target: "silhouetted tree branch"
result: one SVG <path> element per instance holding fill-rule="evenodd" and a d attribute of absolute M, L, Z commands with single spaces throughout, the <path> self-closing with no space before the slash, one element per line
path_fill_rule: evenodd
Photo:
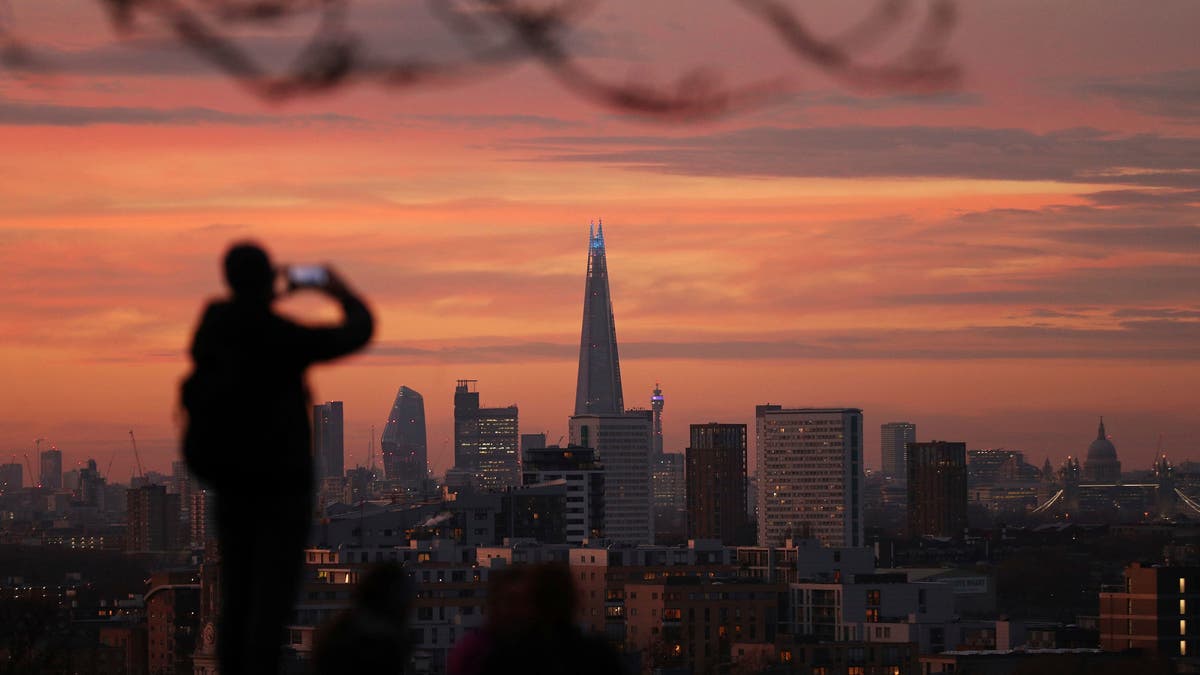
<path fill-rule="evenodd" d="M 350 0 L 96 0 L 105 6 L 119 34 L 135 34 L 142 20 L 155 19 L 166 25 L 180 42 L 264 99 L 279 100 L 320 92 L 355 81 L 366 81 L 389 87 L 408 87 L 431 82 L 451 82 L 486 76 L 503 67 L 529 60 L 539 63 L 569 91 L 601 106 L 651 117 L 692 118 L 715 116 L 790 92 L 783 78 L 733 86 L 724 84 L 715 70 L 699 69 L 684 73 L 671 88 L 638 81 L 620 83 L 605 79 L 583 64 L 567 45 L 566 33 L 595 4 L 594 0 L 564 0 L 543 6 L 519 0 L 430 0 L 431 13 L 462 43 L 467 55 L 456 60 L 386 59 L 373 54 L 363 40 L 346 27 Z M 947 43 L 956 21 L 955 0 L 880 0 L 862 20 L 829 40 L 818 37 L 794 5 L 784 0 L 734 0 L 804 63 L 808 63 L 856 88 L 935 91 L 955 86 L 960 69 L 947 54 Z M 230 31 L 248 25 L 261 25 L 316 12 L 321 18 L 297 59 L 282 72 L 272 73 L 230 36 Z M 35 53 L 17 41 L 8 7 L 0 0 L 0 63 L 13 70 L 36 67 Z M 904 51 L 883 63 L 867 63 L 861 57 L 896 37 L 915 13 L 921 23 Z"/>

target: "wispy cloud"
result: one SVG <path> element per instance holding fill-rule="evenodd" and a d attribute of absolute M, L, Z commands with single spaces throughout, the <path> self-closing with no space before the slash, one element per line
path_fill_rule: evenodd
<path fill-rule="evenodd" d="M 847 126 L 814 128 L 757 127 L 709 134 L 674 137 L 648 136 L 553 136 L 513 142 L 513 146 L 535 152 L 534 159 L 608 164 L 684 175 L 852 178 L 947 178 L 1104 183 L 1197 188 L 1200 184 L 1200 138 L 1162 136 L 1154 134 L 1125 135 L 1087 128 L 1038 133 L 1016 128 Z"/>
<path fill-rule="evenodd" d="M 1083 94 L 1112 100 L 1121 105 L 1149 114 L 1189 121 L 1200 121 L 1200 69 L 1189 69 L 1145 74 L 1137 77 L 1094 79 L 1076 87 Z"/>
<path fill-rule="evenodd" d="M 199 125 L 262 126 L 333 125 L 359 124 L 364 121 L 355 117 L 335 113 L 295 115 L 277 115 L 234 113 L 201 107 L 158 108 L 111 106 L 81 106 L 7 100 L 0 98 L 0 126 L 42 126 L 79 127 L 99 125 L 117 125 L 184 126 Z"/>

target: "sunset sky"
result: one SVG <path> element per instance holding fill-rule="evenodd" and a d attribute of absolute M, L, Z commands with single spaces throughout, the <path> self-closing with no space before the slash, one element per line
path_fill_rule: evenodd
<path fill-rule="evenodd" d="M 316 399 L 345 401 L 347 465 L 365 464 L 371 425 L 379 436 L 397 389 L 404 384 L 425 395 L 431 465 L 438 474 L 452 461 L 452 393 L 456 378 L 478 379 L 484 405 L 520 405 L 521 431 L 563 435 L 573 403 L 589 220 L 603 217 L 627 405 L 646 405 L 657 380 L 666 394 L 666 449 L 682 451 L 690 422 L 752 422 L 755 403 L 864 408 L 867 466 L 879 466 L 878 424 L 913 420 L 920 437 L 1023 449 L 1034 464 L 1085 452 L 1102 414 L 1126 470 L 1148 467 L 1159 438 L 1172 460 L 1200 457 L 1200 49 L 1195 46 L 1200 6 L 1195 0 L 970 0 L 962 3 L 950 50 L 965 73 L 959 88 L 933 96 L 854 89 L 795 59 L 735 2 L 600 2 L 565 41 L 595 70 L 618 81 L 671 82 L 690 67 L 710 66 L 733 86 L 784 77 L 788 95 L 711 122 L 644 120 L 576 98 L 533 63 L 453 86 L 396 91 L 354 82 L 322 96 L 267 104 L 179 46 L 146 16 L 133 38 L 120 40 L 95 1 L 12 2 L 11 28 L 47 66 L 37 73 L 0 70 L 0 453 L 21 462 L 39 436 L 62 449 L 67 467 L 91 457 L 124 483 L 134 470 L 127 433 L 134 428 L 146 467 L 166 471 L 177 452 L 176 396 L 191 331 L 205 300 L 223 293 L 218 259 L 231 240 L 258 238 L 280 262 L 331 262 L 370 300 L 379 322 L 369 351 L 310 373 Z M 419 2 L 356 1 L 352 20 L 370 49 L 385 55 L 453 56 L 456 42 Z M 238 36 L 269 63 L 282 63 L 312 26 L 293 21 Z M 829 1 L 796 4 L 812 11 L 815 31 L 833 34 L 870 5 Z M 280 307 L 314 322 L 337 315 L 320 299 L 295 297 Z"/>

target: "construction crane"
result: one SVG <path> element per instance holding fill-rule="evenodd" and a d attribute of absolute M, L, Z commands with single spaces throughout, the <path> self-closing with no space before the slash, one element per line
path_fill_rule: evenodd
<path fill-rule="evenodd" d="M 40 482 L 40 478 L 34 472 L 32 464 L 28 453 L 24 453 L 24 457 L 27 469 L 29 472 L 29 477 L 30 485 L 36 485 L 37 487 L 41 487 Z"/>
<path fill-rule="evenodd" d="M 140 461 L 140 456 L 137 449 L 136 441 L 133 430 L 129 430 L 129 435 L 135 459 L 138 471 L 137 477 L 144 478 L 144 474 L 141 462 Z"/>
<path fill-rule="evenodd" d="M 370 428 L 370 432 L 368 450 L 369 471 L 373 474 L 374 472 L 374 460 L 375 456 L 374 451 L 374 441 L 375 427 L 373 424 Z"/>

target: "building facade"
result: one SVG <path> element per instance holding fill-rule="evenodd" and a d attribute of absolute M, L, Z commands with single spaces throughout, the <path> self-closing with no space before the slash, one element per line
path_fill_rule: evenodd
<path fill-rule="evenodd" d="M 50 448 L 52 449 L 41 452 L 39 459 L 40 461 L 40 487 L 56 490 L 63 488 L 62 477 L 62 452 L 55 448 Z"/>
<path fill-rule="evenodd" d="M 406 386 L 400 386 L 382 433 L 380 444 L 385 478 L 399 482 L 402 488 L 409 490 L 419 490 L 428 475 L 427 440 L 424 402 L 421 394 Z"/>
<path fill-rule="evenodd" d="M 862 410 L 849 408 L 803 408 L 789 409 L 770 404 L 756 407 L 756 449 L 758 486 L 758 542 L 760 546 L 778 546 L 788 539 L 813 538 L 830 547 L 860 547 L 864 542 L 862 439 Z"/>
<path fill-rule="evenodd" d="M 652 497 L 654 505 L 654 530 L 657 544 L 681 544 L 687 541 L 687 514 L 685 468 L 685 456 L 680 453 L 668 453 L 664 452 L 652 461 Z"/>
<path fill-rule="evenodd" d="M 1141 649 L 1148 653 L 1171 657 L 1194 657 L 1200 654 L 1200 567 L 1145 567 L 1135 563 L 1124 569 L 1124 587 L 1102 589 L 1100 593 L 1100 648 L 1106 651 L 1122 651 L 1128 649 Z"/>
<path fill-rule="evenodd" d="M 566 543 L 575 546 L 582 546 L 585 542 L 599 540 L 604 536 L 605 516 L 605 475 L 603 465 L 596 461 L 594 451 L 589 448 L 569 446 L 565 448 L 552 447 L 528 448 L 523 453 L 522 478 L 525 485 L 530 486 L 561 481 L 566 485 Z"/>
<path fill-rule="evenodd" d="M 890 422 L 881 425 L 881 470 L 885 475 L 898 479 L 903 479 L 906 475 L 906 444 L 916 441 L 916 425 L 909 422 Z"/>
<path fill-rule="evenodd" d="M 617 415 L 584 415 L 571 417 L 569 438 L 572 445 L 593 449 L 605 469 L 605 537 L 615 542 L 633 544 L 651 544 L 654 540 L 654 527 L 650 456 L 652 452 L 652 423 L 649 415 L 636 412 Z"/>
<path fill-rule="evenodd" d="M 689 539 L 712 539 L 721 541 L 725 545 L 747 545 L 746 500 L 747 447 L 747 427 L 743 424 L 708 423 L 690 425 L 690 443 L 686 451 L 686 494 L 688 533 Z"/>
<path fill-rule="evenodd" d="M 515 405 L 502 408 L 481 408 L 479 393 L 473 389 L 476 380 L 457 380 L 454 402 L 455 442 L 455 468 L 466 473 L 474 489 L 487 491 L 520 485 L 520 470 L 518 409 Z"/>
<path fill-rule="evenodd" d="M 907 444 L 907 489 L 908 535 L 914 538 L 926 536 L 961 538 L 967 525 L 967 502 L 968 498 L 966 452 L 966 444 L 961 442 L 933 441 Z"/>
<path fill-rule="evenodd" d="M 183 530 L 180 517 L 181 509 L 180 495 L 176 493 L 168 493 L 165 486 L 153 484 L 127 490 L 126 531 L 125 550 L 130 552 L 170 551 L 179 549 L 183 541 L 182 536 Z"/>
<path fill-rule="evenodd" d="M 315 461 L 318 481 L 327 478 L 341 478 L 344 474 L 344 450 L 343 401 L 331 401 L 313 406 L 312 418 L 313 430 L 312 436 L 313 456 Z"/>

